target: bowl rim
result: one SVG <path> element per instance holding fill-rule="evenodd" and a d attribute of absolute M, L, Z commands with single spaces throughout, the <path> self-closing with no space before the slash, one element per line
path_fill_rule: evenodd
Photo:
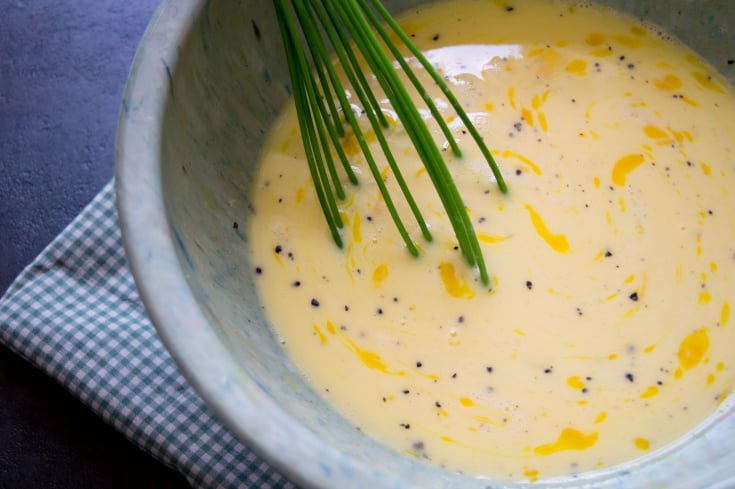
<path fill-rule="evenodd" d="M 396 480 L 395 473 L 376 468 L 372 469 L 333 447 L 324 445 L 313 432 L 299 423 L 254 382 L 245 384 L 231 380 L 236 363 L 217 335 L 209 329 L 207 320 L 182 272 L 176 249 L 176 240 L 169 226 L 162 194 L 160 169 L 158 165 L 162 135 L 161 123 L 173 81 L 172 70 L 178 58 L 180 43 L 185 40 L 208 2 L 201 0 L 162 0 L 143 35 L 130 69 L 121 104 L 115 143 L 115 181 L 116 203 L 123 244 L 130 270 L 147 314 L 166 348 L 185 377 L 219 420 L 260 457 L 289 479 L 303 487 L 356 487 L 357 483 L 370 488 L 389 487 L 394 488 L 423 487 L 432 477 L 406 473 L 403 481 Z M 725 417 L 729 417 L 735 433 L 735 396 L 730 395 L 723 406 L 695 434 L 702 439 L 712 434 L 711 426 Z M 640 460 L 609 468 L 610 476 L 620 473 L 627 467 L 638 465 Z M 665 456 L 680 451 L 681 445 L 692 440 L 682 440 L 665 450 Z M 735 473 L 716 485 L 723 488 L 735 485 Z M 526 487 L 527 484 L 494 482 L 492 487 Z M 292 441 L 297 438 L 309 439 L 311 451 Z M 604 478 L 587 481 L 607 487 L 608 480 Z M 489 482 L 477 478 L 479 486 Z M 584 484 L 586 478 L 580 477 L 577 481 Z"/>

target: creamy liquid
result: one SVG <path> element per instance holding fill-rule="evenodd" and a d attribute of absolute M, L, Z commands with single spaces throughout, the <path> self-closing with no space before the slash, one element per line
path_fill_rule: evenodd
<path fill-rule="evenodd" d="M 422 7 L 399 20 L 446 78 L 490 146 L 509 184 L 509 195 L 499 193 L 487 165 L 451 111 L 441 106 L 466 155 L 459 159 L 444 153 L 477 231 L 492 278 L 491 290 L 481 285 L 477 272 L 465 263 L 431 183 L 398 124 L 388 135 L 412 192 L 431 227 L 434 242 L 423 241 L 407 210 L 402 214 L 423 254 L 415 259 L 406 251 L 352 137 L 345 143 L 361 182 L 339 206 L 345 222 L 343 251 L 333 243 L 312 188 L 293 107 L 288 108 L 271 133 L 257 180 L 249 235 L 262 303 L 289 355 L 319 391 L 364 432 L 409 455 L 469 473 L 530 480 L 589 471 L 639 457 L 674 441 L 704 421 L 733 389 L 735 329 L 729 309 L 735 300 L 735 159 L 735 103 L 726 81 L 694 54 L 635 21 L 594 7 L 542 1 L 493 2 L 466 0 Z M 396 178 L 385 169 L 384 178 L 392 186 Z"/>

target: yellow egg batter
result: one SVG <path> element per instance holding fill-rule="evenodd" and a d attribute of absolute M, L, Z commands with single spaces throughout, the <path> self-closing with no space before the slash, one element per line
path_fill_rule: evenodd
<path fill-rule="evenodd" d="M 492 288 L 482 287 L 477 272 L 464 262 L 433 186 L 399 124 L 387 134 L 406 178 L 431 228 L 434 242 L 423 241 L 416 226 L 409 229 L 423 252 L 418 259 L 408 255 L 353 139 L 345 142 L 360 182 L 340 204 L 346 247 L 338 250 L 330 236 L 310 181 L 293 106 L 289 107 L 275 126 L 263 154 L 253 196 L 249 235 L 261 301 L 288 354 L 317 390 L 360 429 L 407 455 L 478 475 L 531 480 L 584 472 L 631 460 L 671 443 L 703 422 L 734 388 L 735 327 L 730 309 L 735 300 L 735 99 L 726 81 L 694 53 L 635 21 L 603 9 L 569 2 L 459 0 L 414 9 L 399 21 L 445 77 L 494 153 L 511 189 L 507 196 L 498 191 L 486 162 L 447 105 L 440 105 L 465 154 L 461 159 L 445 155 L 476 229 L 492 278 Z M 387 168 L 382 174 L 396 196 L 395 179 Z M 433 124 L 436 141 L 445 144 Z"/>

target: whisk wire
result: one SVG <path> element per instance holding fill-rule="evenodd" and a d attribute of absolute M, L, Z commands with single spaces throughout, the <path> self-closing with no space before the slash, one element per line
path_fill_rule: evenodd
<path fill-rule="evenodd" d="M 377 0 L 367 0 L 380 15 L 384 22 L 390 26 L 393 31 L 407 47 L 411 53 L 424 68 L 440 89 L 464 124 L 486 160 L 492 172 L 498 186 L 502 193 L 508 193 L 507 185 L 501 172 L 495 160 L 481 136 L 465 111 L 445 81 L 436 71 L 428 60 L 405 33 L 383 5 Z M 366 0 L 359 0 L 364 4 Z"/>
<path fill-rule="evenodd" d="M 418 256 L 418 249 L 406 229 L 347 97 L 345 89 L 330 57 L 324 37 L 328 39 L 352 91 L 359 102 L 398 186 L 425 239 L 431 242 L 432 236 L 383 133 L 389 124 L 354 51 L 351 42 L 370 68 L 412 143 L 444 207 L 462 253 L 470 266 L 477 266 L 482 284 L 489 285 L 489 278 L 479 242 L 466 208 L 437 144 L 393 63 L 397 63 L 432 115 L 455 155 L 461 156 L 459 145 L 430 95 L 425 89 L 383 24 L 387 25 L 431 76 L 474 139 L 491 168 L 501 192 L 507 192 L 507 187 L 493 158 L 473 124 L 442 78 L 402 30 L 378 0 L 274 0 L 286 51 L 298 119 L 310 172 L 319 202 L 335 242 L 341 247 L 342 241 L 338 230 L 343 224 L 335 198 L 344 199 L 345 195 L 332 155 L 334 150 L 353 185 L 358 182 L 340 139 L 345 133 L 337 102 L 374 179 L 388 211 L 409 252 Z M 299 32 L 303 33 L 308 49 L 304 49 Z M 394 59 L 389 58 L 386 47 Z"/>
<path fill-rule="evenodd" d="M 304 53 L 294 35 L 296 31 L 293 21 L 284 8 L 277 8 L 277 18 L 284 42 L 288 67 L 292 77 L 303 80 L 303 83 L 293 84 L 292 90 L 297 110 L 297 115 L 301 131 L 307 162 L 318 199 L 332 236 L 339 247 L 343 246 L 342 239 L 338 231 L 343 225 L 342 221 L 330 192 L 328 183 L 324 180 L 322 159 L 316 139 L 309 93 L 314 91 L 313 80 L 309 75 L 309 66 Z M 275 5 L 283 7 L 279 2 Z"/>
<path fill-rule="evenodd" d="M 372 5 L 376 8 L 386 22 L 401 39 L 409 50 L 442 89 L 453 107 L 470 131 L 494 172 L 497 168 L 496 163 L 464 110 L 449 89 L 444 81 L 425 57 L 416 47 L 378 1 L 371 0 Z M 461 152 L 458 147 L 454 138 L 435 106 L 431 98 L 418 80 L 393 42 L 391 42 L 386 30 L 382 26 L 380 21 L 373 13 L 367 5 L 366 0 L 357 0 L 364 14 L 371 22 L 375 31 L 379 33 L 385 44 L 395 57 L 419 94 L 424 100 L 448 141 L 456 156 L 461 156 Z M 487 283 L 490 279 L 482 274 L 486 269 L 483 256 L 472 225 L 465 209 L 456 209 L 456 214 L 448 212 L 460 245 L 470 265 L 477 264 L 483 283 Z M 461 203 L 461 198 L 442 159 L 435 167 L 440 172 L 440 177 L 433 183 L 440 186 L 451 194 L 456 194 L 457 199 L 451 198 L 449 203 L 442 203 L 456 206 Z M 500 189 L 504 192 L 508 191 L 498 170 Z M 468 240 L 464 241 L 462 236 L 468 236 Z M 440 197 L 445 195 L 442 191 Z"/>
<path fill-rule="evenodd" d="M 355 33 L 354 42 L 360 46 L 361 52 L 370 54 L 366 58 L 381 86 L 396 110 L 406 132 L 424 163 L 429 175 L 437 189 L 456 235 L 460 248 L 471 266 L 476 266 L 478 246 L 474 247 L 472 241 L 477 239 L 468 217 L 462 218 L 467 215 L 462 200 L 440 153 L 425 123 L 395 70 L 356 1 L 347 0 L 343 1 L 333 1 L 332 5 L 340 11 L 344 20 L 352 25 Z M 485 282 L 489 281 L 485 271 L 481 270 L 481 279 Z"/>
<path fill-rule="evenodd" d="M 362 93 L 368 101 L 368 104 L 361 100 L 366 111 L 372 109 L 377 117 L 382 127 L 387 128 L 391 126 L 384 115 L 380 105 L 370 87 L 356 55 L 351 47 L 349 37 L 345 34 L 341 24 L 333 9 L 325 9 L 323 3 L 316 0 L 309 0 L 309 4 L 318 14 L 323 25 L 329 25 L 332 29 L 324 29 L 338 57 L 341 66 L 345 71 L 350 70 L 347 74 L 350 80 L 355 80 L 358 82 L 351 81 L 352 86 L 356 88 L 362 88 Z"/>
<path fill-rule="evenodd" d="M 416 202 L 411 193 L 386 139 L 382 130 L 373 123 L 373 129 L 379 144 L 385 156 L 392 173 L 419 227 L 424 238 L 429 242 L 433 239 L 425 220 Z M 374 177 L 378 178 L 382 181 L 382 176 L 377 166 L 370 165 Z M 362 91 L 360 86 L 353 83 L 356 93 L 364 105 Z M 362 45 L 361 49 L 374 49 L 376 46 L 370 46 L 368 42 L 368 45 Z M 373 115 L 367 110 L 366 114 L 369 118 Z M 410 236 L 406 235 L 404 241 L 410 240 Z M 367 92 L 372 93 L 368 85 Z M 379 106 L 379 112 L 382 116 L 382 110 Z M 376 72 L 376 76 L 381 76 L 381 73 Z M 384 200 L 387 195 L 387 189 L 384 195 Z M 412 242 L 410 246 L 416 246 Z M 360 45 L 360 40 L 356 42 Z"/>
<path fill-rule="evenodd" d="M 352 129 L 355 137 L 360 146 L 369 168 L 377 184 L 390 215 L 396 222 L 397 227 L 411 255 L 418 255 L 418 250 L 401 220 L 392 198 L 384 182 L 380 171 L 368 146 L 363 133 L 354 115 L 350 110 L 346 99 L 342 102 L 345 107 L 345 117 Z M 425 239 L 431 240 L 431 235 L 424 219 L 401 173 L 381 128 L 378 115 L 383 116 L 382 109 L 375 113 L 367 109 L 365 112 L 381 148 L 401 190 L 411 210 L 415 217 Z M 372 93 L 367 85 L 367 81 L 363 84 L 356 79 L 361 72 L 353 53 L 352 61 L 348 62 L 344 57 L 343 48 L 348 48 L 348 44 L 334 42 L 334 47 L 340 61 L 340 65 L 347 76 L 356 95 L 362 104 L 367 108 L 369 103 L 367 93 Z M 328 37 L 334 41 L 331 31 L 327 29 Z M 367 90 L 362 89 L 362 85 L 366 85 Z M 329 21 L 335 21 L 332 16 Z M 318 9 L 317 14 L 322 11 Z"/>
<path fill-rule="evenodd" d="M 309 45 L 318 52 L 315 56 L 313 51 L 311 56 L 314 69 L 320 81 L 319 85 L 324 93 L 319 93 L 317 85 L 313 83 L 315 97 L 311 99 L 318 109 L 313 115 L 320 127 L 324 124 L 330 137 L 334 149 L 349 179 L 354 185 L 358 182 L 343 148 L 340 139 L 345 133 L 338 111 L 334 102 L 334 97 L 331 97 L 329 79 L 333 81 L 336 94 L 344 94 L 344 88 L 339 84 L 339 80 L 331 63 L 327 63 L 328 58 L 327 49 L 319 33 L 311 12 L 299 4 L 295 6 L 296 14 L 302 26 Z M 320 141 L 337 197 L 342 201 L 346 196 L 332 159 L 330 146 L 320 129 Z M 325 99 L 328 103 L 329 111 L 324 107 Z M 326 68 L 329 78 L 325 73 Z"/>
<path fill-rule="evenodd" d="M 433 99 L 410 67 L 404 56 L 390 37 L 387 31 L 383 26 L 380 20 L 369 7 L 364 0 L 359 0 L 358 4 L 372 25 L 394 57 L 411 83 L 426 105 L 447 141 L 454 155 L 458 157 L 462 156 L 461 150 L 453 134 L 435 104 Z M 420 52 L 414 47 L 409 39 L 409 44 L 402 40 L 411 53 L 415 56 L 414 51 Z"/>

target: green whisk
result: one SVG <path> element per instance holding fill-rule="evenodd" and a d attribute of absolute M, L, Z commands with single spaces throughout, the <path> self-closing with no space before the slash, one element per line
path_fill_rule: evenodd
<path fill-rule="evenodd" d="M 438 147 L 394 66 L 396 61 L 435 119 L 456 156 L 461 156 L 460 148 L 429 94 L 424 89 L 390 35 L 395 34 L 432 78 L 456 112 L 486 159 L 502 192 L 507 194 L 507 187 L 497 165 L 478 132 L 442 78 L 378 0 L 274 0 L 280 29 L 282 34 L 305 153 L 319 202 L 334 240 L 341 248 L 342 240 L 339 230 L 343 225 L 335 200 L 345 198 L 335 159 L 339 161 L 350 182 L 357 185 L 357 178 L 344 151 L 341 139 L 345 134 L 345 122 L 351 128 L 381 193 L 388 210 L 409 252 L 416 257 L 419 251 L 408 233 L 381 176 L 379 169 L 347 99 L 346 88 L 350 88 L 362 106 L 381 149 L 424 238 L 431 242 L 432 236 L 383 134 L 389 125 L 369 85 L 360 65 L 361 58 L 369 66 L 396 113 L 420 158 L 438 194 L 455 233 L 459 246 L 469 265 L 479 270 L 481 282 L 489 286 L 489 276 L 477 237 L 462 199 Z M 336 72 L 339 65 L 349 85 L 345 87 Z M 335 66 L 333 54 L 339 62 Z"/>

